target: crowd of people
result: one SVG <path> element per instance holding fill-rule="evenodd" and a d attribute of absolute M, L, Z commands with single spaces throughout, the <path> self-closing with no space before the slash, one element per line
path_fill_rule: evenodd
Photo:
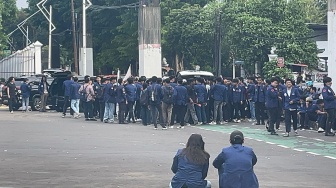
<path fill-rule="evenodd" d="M 154 76 L 150 78 L 143 77 L 137 78 L 130 77 L 126 80 L 114 78 L 106 79 L 99 76 L 93 79 L 88 76 L 84 77 L 84 83 L 78 83 L 78 78 L 69 75 L 67 79 L 63 84 L 64 94 L 64 104 L 62 117 L 66 116 L 67 110 L 70 106 L 70 115 L 76 118 L 80 118 L 80 104 L 82 104 L 86 121 L 101 121 L 107 123 L 113 123 L 117 119 L 119 124 L 134 123 L 140 121 L 146 126 L 152 124 L 156 130 L 159 124 L 164 130 L 178 125 L 177 128 L 184 128 L 185 125 L 224 124 L 229 122 L 238 123 L 242 121 L 247 121 L 257 125 L 264 125 L 271 135 L 278 135 L 276 131 L 280 129 L 280 122 L 284 119 L 286 132 L 283 136 L 289 137 L 292 127 L 296 136 L 299 129 L 313 129 L 314 125 L 318 125 L 318 132 L 324 132 L 326 136 L 333 136 L 336 125 L 335 116 L 336 104 L 334 92 L 331 87 L 332 81 L 330 77 L 324 77 L 324 87 L 321 93 L 317 93 L 317 89 L 310 84 L 304 89 L 290 79 L 282 79 L 277 76 L 265 81 L 262 77 L 249 77 L 246 81 L 242 78 L 224 78 L 220 77 L 213 79 L 196 78 L 182 79 L 172 76 L 163 80 Z M 38 89 L 41 96 L 41 112 L 46 111 L 46 105 L 49 91 L 46 77 L 42 77 Z M 28 110 L 30 88 L 27 78 L 21 86 L 23 111 Z M 9 112 L 13 112 L 11 96 L 15 95 L 15 79 L 10 77 L 7 86 L 7 93 L 9 100 Z"/>

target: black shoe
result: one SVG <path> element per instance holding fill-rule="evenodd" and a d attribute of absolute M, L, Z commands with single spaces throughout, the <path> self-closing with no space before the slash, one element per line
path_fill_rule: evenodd
<path fill-rule="evenodd" d="M 261 125 L 265 125 L 265 122 L 262 122 Z"/>
<path fill-rule="evenodd" d="M 90 121 L 90 119 L 88 118 L 86 118 L 85 121 Z"/>
<path fill-rule="evenodd" d="M 335 133 L 334 133 L 328 132 L 330 133 L 325 133 L 325 136 L 335 136 Z"/>
<path fill-rule="evenodd" d="M 91 118 L 90 121 L 97 121 L 97 119 Z"/>
<path fill-rule="evenodd" d="M 272 133 L 271 131 L 271 135 L 278 135 L 274 130 Z"/>
<path fill-rule="evenodd" d="M 282 136 L 285 137 L 289 137 L 289 133 L 286 133 Z"/>
<path fill-rule="evenodd" d="M 260 123 L 256 123 L 255 125 L 262 125 Z"/>

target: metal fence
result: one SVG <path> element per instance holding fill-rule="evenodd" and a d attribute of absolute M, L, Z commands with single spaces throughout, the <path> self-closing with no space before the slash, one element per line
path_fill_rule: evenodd
<path fill-rule="evenodd" d="M 14 77 L 18 77 L 24 75 L 28 76 L 36 74 L 41 74 L 42 69 L 41 60 L 41 49 L 42 45 L 41 43 L 37 41 L 29 46 L 22 50 L 20 50 L 9 56 L 1 60 L 0 61 L 0 78 L 4 78 L 6 79 L 12 76 Z"/>

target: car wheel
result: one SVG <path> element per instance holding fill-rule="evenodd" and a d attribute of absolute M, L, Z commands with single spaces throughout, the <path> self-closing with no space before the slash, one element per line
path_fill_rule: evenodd
<path fill-rule="evenodd" d="M 39 97 L 35 97 L 33 101 L 32 110 L 35 111 L 39 111 L 41 108 L 41 98 Z"/>

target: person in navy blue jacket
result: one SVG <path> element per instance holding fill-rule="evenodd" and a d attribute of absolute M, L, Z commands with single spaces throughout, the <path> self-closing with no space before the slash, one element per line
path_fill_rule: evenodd
<path fill-rule="evenodd" d="M 76 77 L 73 78 L 74 82 L 71 86 L 70 89 L 70 96 L 71 104 L 71 108 L 74 112 L 74 116 L 75 118 L 79 118 L 80 117 L 79 110 L 80 97 L 79 90 L 81 86 L 78 82 L 78 78 Z"/>
<path fill-rule="evenodd" d="M 42 76 L 41 81 L 39 84 L 38 90 L 41 97 L 41 105 L 40 112 L 45 112 L 46 110 L 47 101 L 49 92 L 49 83 L 48 85 L 46 76 Z"/>
<path fill-rule="evenodd" d="M 70 74 L 65 81 L 63 83 L 64 94 L 64 98 L 63 113 L 62 117 L 63 119 L 66 115 L 67 108 L 69 107 L 71 103 L 70 100 L 70 93 L 71 85 L 74 83 L 73 78 Z M 72 114 L 74 113 L 72 108 L 70 108 L 70 115 L 74 115 Z"/>
<path fill-rule="evenodd" d="M 278 79 L 273 77 L 270 81 L 271 83 L 268 87 L 266 93 L 266 107 L 270 116 L 268 131 L 271 132 L 271 135 L 278 135 L 275 130 L 275 128 L 274 126 L 277 120 L 280 106 L 279 100 L 281 100 L 282 99 L 277 87 L 279 82 Z"/>
<path fill-rule="evenodd" d="M 186 112 L 186 106 L 189 99 L 188 94 L 187 88 L 181 84 L 183 84 L 183 82 L 182 80 L 178 80 L 178 85 L 175 87 L 173 95 L 174 104 L 176 108 L 177 120 L 179 123 L 180 121 L 180 127 L 177 128 L 184 128 L 185 123 L 184 119 Z"/>
<path fill-rule="evenodd" d="M 171 169 L 174 174 L 175 174 L 171 181 L 170 188 L 180 188 L 184 187 L 193 188 L 211 188 L 211 182 L 204 179 L 207 177 L 209 165 L 209 161 L 210 155 L 205 151 L 204 146 L 205 144 L 203 140 L 201 135 L 197 134 L 192 134 L 189 138 L 185 149 L 179 149 L 173 160 L 173 163 Z"/>
<path fill-rule="evenodd" d="M 240 118 L 239 111 L 241 111 L 241 107 L 243 104 L 243 90 L 241 86 L 239 86 L 239 80 L 237 79 L 233 79 L 232 84 L 233 82 L 232 91 L 232 100 L 234 111 L 234 122 L 240 123 Z"/>
<path fill-rule="evenodd" d="M 111 77 L 110 79 L 105 86 L 103 92 L 103 94 L 105 105 L 104 113 L 103 122 L 108 123 L 113 123 L 114 121 L 114 115 L 116 100 L 116 87 L 114 86 L 116 83 L 116 78 Z"/>
<path fill-rule="evenodd" d="M 118 81 L 119 86 L 117 87 L 116 92 L 117 92 L 116 101 L 117 102 L 119 106 L 118 117 L 119 124 L 128 124 L 125 121 L 125 115 L 127 108 L 126 103 L 127 105 L 126 94 L 125 89 L 123 83 L 123 79 L 121 78 L 119 78 Z"/>
<path fill-rule="evenodd" d="M 197 78 L 196 80 L 196 84 L 194 85 L 194 89 L 197 96 L 196 107 L 196 111 L 198 119 L 199 122 L 203 122 L 203 124 L 205 124 L 207 123 L 207 119 L 205 109 L 206 102 L 207 96 L 207 91 L 205 85 L 202 83 L 204 82 L 203 78 Z"/>
<path fill-rule="evenodd" d="M 222 109 L 225 102 L 226 104 L 227 100 L 227 90 L 226 86 L 222 83 L 223 81 L 221 77 L 217 77 L 219 78 L 216 78 L 216 84 L 211 87 L 210 94 L 214 101 L 214 109 L 213 122 L 210 124 L 222 124 L 223 122 L 223 114 Z M 219 114 L 219 119 L 218 117 Z"/>
<path fill-rule="evenodd" d="M 259 186 L 258 180 L 254 172 L 253 168 L 257 162 L 257 158 L 252 148 L 247 147 L 242 145 L 244 142 L 244 137 L 242 131 L 233 131 L 230 136 L 230 140 L 231 146 L 229 147 L 223 148 L 222 152 L 217 156 L 213 162 L 213 166 L 218 169 L 219 177 L 219 188 L 258 188 Z"/>
<path fill-rule="evenodd" d="M 226 122 L 232 122 L 233 118 L 233 105 L 232 101 L 233 99 L 232 100 L 233 95 L 232 86 L 233 88 L 231 81 L 232 83 L 232 79 L 230 78 L 225 78 L 224 81 L 224 83 L 227 88 L 227 103 L 224 107 L 224 118 Z"/>
<path fill-rule="evenodd" d="M 265 100 L 266 96 L 265 96 L 267 88 L 266 87 L 264 84 L 264 82 L 263 78 L 259 77 L 257 79 L 257 85 L 254 86 L 254 90 L 253 99 L 255 106 L 255 113 L 257 122 L 256 125 L 261 125 L 259 124 L 265 125 L 265 104 Z"/>
<path fill-rule="evenodd" d="M 24 112 L 28 112 L 29 108 L 29 99 L 31 91 L 31 85 L 29 83 L 29 79 L 25 78 L 23 83 L 21 84 L 20 88 L 22 96 L 22 111 Z"/>
<path fill-rule="evenodd" d="M 145 80 L 142 79 L 144 78 L 135 78 L 134 81 L 136 83 L 134 83 L 137 89 L 136 94 L 135 110 L 134 115 L 135 115 L 135 119 L 141 119 L 141 111 L 140 96 L 143 89 L 143 84 Z"/>
<path fill-rule="evenodd" d="M 332 83 L 332 79 L 330 77 L 326 77 L 323 79 L 324 87 L 322 90 L 322 94 L 324 102 L 324 108 L 326 111 L 328 115 L 325 132 L 325 136 L 334 136 L 335 134 L 332 130 L 331 132 L 332 126 L 334 126 L 335 117 L 336 109 L 336 97 L 334 92 L 332 88 L 331 87 Z"/>
<path fill-rule="evenodd" d="M 159 115 L 159 121 L 161 125 L 163 130 L 166 130 L 167 128 L 163 123 L 162 106 L 161 108 L 162 98 L 162 90 L 161 81 L 163 80 L 156 78 L 158 77 L 154 76 L 151 78 L 152 84 L 147 89 L 147 96 L 149 100 L 150 108 L 152 115 L 152 121 L 154 125 L 154 129 L 157 129 L 157 121 Z"/>
<path fill-rule="evenodd" d="M 134 79 L 132 78 L 128 78 L 127 81 L 128 82 L 125 87 L 126 96 L 127 102 L 127 110 L 128 118 L 127 122 L 129 123 L 132 118 L 132 122 L 135 123 L 134 109 L 134 105 L 137 97 L 137 88 L 134 83 Z"/>
<path fill-rule="evenodd" d="M 283 91 L 282 95 L 284 108 L 285 110 L 285 119 L 286 133 L 282 136 L 287 137 L 289 137 L 289 133 L 291 132 L 291 123 L 293 120 L 293 128 L 296 136 L 298 134 L 297 129 L 297 122 L 298 118 L 297 116 L 298 112 L 298 108 L 300 100 L 300 93 L 297 88 L 294 88 L 293 85 L 294 80 L 293 82 L 291 79 L 286 79 L 285 83 L 286 85 L 286 90 Z"/>

